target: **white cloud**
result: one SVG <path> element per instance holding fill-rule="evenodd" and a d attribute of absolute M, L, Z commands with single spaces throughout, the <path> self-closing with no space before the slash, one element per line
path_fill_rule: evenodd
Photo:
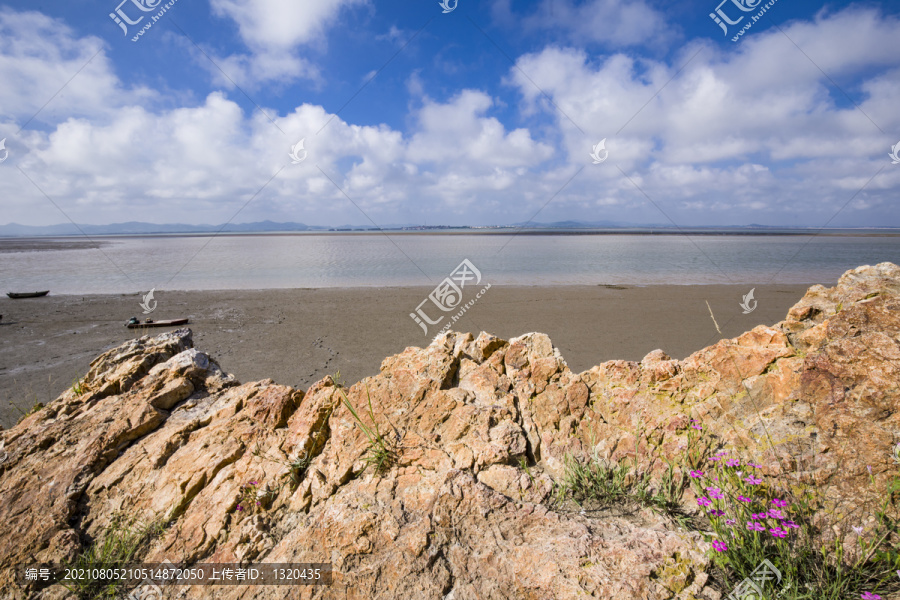
<path fill-rule="evenodd" d="M 366 0 L 306 0 L 299 2 L 292 0 L 210 0 L 214 14 L 232 19 L 238 27 L 241 37 L 250 48 L 287 49 L 321 40 L 327 27 L 334 23 L 342 9 L 355 5 L 364 4 Z"/>
<path fill-rule="evenodd" d="M 795 22 L 783 27 L 786 36 L 776 29 L 749 33 L 733 51 L 725 54 L 707 42 L 693 41 L 669 64 L 619 53 L 606 56 L 596 65 L 584 51 L 554 47 L 520 57 L 508 80 L 520 89 L 527 110 L 541 109 L 556 121 L 570 162 L 577 163 L 595 142 L 607 136 L 608 165 L 642 177 L 640 185 L 650 197 L 677 207 L 695 209 L 691 222 L 705 217 L 700 207 L 747 216 L 740 210 L 761 211 L 771 216 L 782 210 L 806 210 L 814 223 L 833 213 L 878 170 L 891 143 L 884 133 L 900 130 L 900 113 L 896 109 L 900 57 L 890 49 L 900 30 L 900 21 L 872 10 L 854 9 L 834 13 L 820 13 L 813 22 Z M 589 169 L 585 177 L 608 185 L 611 169 Z M 887 171 L 868 187 L 870 193 L 897 175 Z M 843 90 L 855 98 L 865 115 L 844 97 Z M 677 77 L 677 69 L 699 50 L 698 54 Z M 569 122 L 569 118 L 585 130 L 585 136 Z M 534 85 L 551 97 L 555 108 Z"/>
<path fill-rule="evenodd" d="M 293 0 L 210 0 L 213 14 L 233 21 L 250 52 L 223 56 L 208 48 L 204 49 L 227 75 L 227 77 L 201 57 L 197 57 L 198 63 L 208 69 L 217 85 L 229 85 L 233 82 L 241 86 L 254 87 L 265 82 L 286 82 L 302 79 L 318 80 L 320 72 L 309 59 L 300 55 L 300 50 L 321 50 L 327 29 L 335 25 L 342 10 L 358 5 L 364 5 L 367 0 L 307 0 L 300 2 Z"/>
<path fill-rule="evenodd" d="M 478 89 L 463 89 L 440 101 L 426 96 L 418 73 L 406 79 L 410 100 L 409 131 L 355 124 L 307 102 L 288 111 L 262 107 L 278 124 L 217 92 L 187 103 L 121 84 L 103 50 L 41 115 L 43 127 L 14 132 L 103 45 L 94 37 L 79 37 L 59 22 L 37 14 L 0 11 L 0 76 L 17 84 L 0 88 L 1 129 L 12 155 L 0 168 L 1 222 L 58 223 L 65 218 L 14 168 L 18 166 L 77 222 L 145 221 L 223 223 L 252 198 L 237 221 L 267 219 L 326 223 L 367 222 L 354 203 L 379 223 L 398 222 L 398 214 L 427 211 L 429 224 L 452 218 L 472 223 L 523 222 L 549 201 L 536 220 L 568 218 L 667 222 L 643 192 L 680 224 L 776 222 L 785 214 L 798 214 L 809 224 L 824 224 L 882 165 L 887 167 L 843 213 L 864 214 L 876 225 L 895 214 L 900 170 L 888 164 L 887 151 L 897 140 L 881 133 L 777 30 L 753 32 L 726 55 L 704 40 L 690 43 L 669 63 L 621 52 L 596 58 L 580 50 L 554 46 L 520 57 L 506 79 L 522 97 L 519 113 L 510 116 L 501 99 Z M 900 23 L 871 11 L 847 10 L 783 27 L 819 66 L 826 63 L 870 118 L 887 132 L 899 131 L 900 59 L 874 48 L 896 38 Z M 859 26 L 874 43 L 844 46 L 845 57 L 818 48 L 841 43 L 848 28 Z M 605 136 L 611 157 L 601 165 L 590 165 L 589 148 Z M 309 157 L 300 165 L 290 165 L 289 150 L 302 137 Z M 266 77 L 298 67 L 274 59 Z M 261 53 L 243 63 L 231 56 L 235 70 L 252 70 Z M 584 130 L 583 134 L 552 106 L 534 83 Z M 699 49 L 700 53 L 673 79 L 679 67 Z"/>
<path fill-rule="evenodd" d="M 366 221 L 345 196 L 383 222 L 411 198 L 427 198 L 436 210 L 457 210 L 486 193 L 502 191 L 515 195 L 523 175 L 535 181 L 541 174 L 528 172 L 552 154 L 550 146 L 535 141 L 526 129 L 509 130 L 488 114 L 494 99 L 479 91 L 465 91 L 443 104 L 429 99 L 415 114 L 416 127 L 408 136 L 387 126 L 361 126 L 346 122 L 315 105 L 303 104 L 281 117 L 275 108 L 262 107 L 276 122 L 277 128 L 259 111 L 246 112 L 222 92 L 213 92 L 201 101 L 162 110 L 157 106 L 169 106 L 174 98 L 151 98 L 120 84 L 107 61 L 98 61 L 87 80 L 107 94 L 99 97 L 76 78 L 72 90 L 86 95 L 80 101 L 86 114 L 66 117 L 44 129 L 29 129 L 7 140 L 13 156 L 2 167 L 8 175 L 0 179 L 4 221 L 56 223 L 66 219 L 44 196 L 43 192 L 76 222 L 108 222 L 132 220 L 219 223 L 227 220 L 252 197 L 242 219 L 277 217 L 316 222 Z M 64 65 L 82 58 L 97 42 L 91 38 L 79 38 L 53 20 L 33 16 L 23 23 L 39 31 L 56 30 L 60 47 L 41 42 L 26 49 L 11 38 L 7 44 L 20 49 L 14 60 L 5 54 L 0 59 L 13 78 L 23 78 L 24 62 L 39 75 L 28 98 L 33 105 Z M 301 165 L 290 165 L 289 150 L 302 137 L 309 156 Z M 21 112 L 6 116 L 13 126 L 27 119 L 29 107 L 24 103 Z M 13 38 L 34 38 L 28 28 L 11 31 Z M 28 178 L 12 170 L 19 166 Z M 60 56 L 63 48 L 74 58 Z"/>
<path fill-rule="evenodd" d="M 15 120 L 20 126 L 37 113 L 37 122 L 56 121 L 75 115 L 100 117 L 111 108 L 129 102 L 139 102 L 151 100 L 157 94 L 145 88 L 123 89 L 113 72 L 103 41 L 93 36 L 77 37 L 67 25 L 37 12 L 16 12 L 6 8 L 0 8 L 0 83 L 0 119 L 7 121 Z"/>
<path fill-rule="evenodd" d="M 492 13 L 495 20 L 508 26 L 521 28 L 530 33 L 542 30 L 555 30 L 564 33 L 567 39 L 579 44 L 595 42 L 621 47 L 645 44 L 652 41 L 655 45 L 672 35 L 668 32 L 674 27 L 666 21 L 665 16 L 642 0 L 633 1 L 619 0 L 543 0 L 532 13 L 520 16 L 513 13 L 510 0 L 495 0 L 492 6 Z"/>

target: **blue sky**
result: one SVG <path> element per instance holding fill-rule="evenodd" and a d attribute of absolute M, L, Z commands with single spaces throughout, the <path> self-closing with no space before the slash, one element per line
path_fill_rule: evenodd
<path fill-rule="evenodd" d="M 888 155 L 900 139 L 900 11 L 895 3 L 734 0 L 668 3 L 609 0 L 460 1 L 446 14 L 436 0 L 414 2 L 349 0 L 167 0 L 146 0 L 0 2 L 0 135 L 9 154 L 0 165 L 0 224 L 110 223 L 130 220 L 208 224 L 265 220 L 303 222 L 316 225 L 377 224 L 482 225 L 569 220 L 705 225 L 900 226 L 900 168 Z M 709 15 L 717 10 L 731 22 L 726 35 Z M 124 32 L 109 15 L 117 12 L 134 23 Z M 591 158 L 592 147 L 605 138 L 600 163 Z M 295 165 L 289 152 L 302 139 L 304 146 Z"/>

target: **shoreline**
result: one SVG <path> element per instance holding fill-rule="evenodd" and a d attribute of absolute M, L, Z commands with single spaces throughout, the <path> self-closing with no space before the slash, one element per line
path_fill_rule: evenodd
<path fill-rule="evenodd" d="M 386 288 L 304 288 L 267 290 L 161 291 L 156 293 L 157 308 L 149 315 L 142 314 L 139 294 L 58 295 L 22 300 L 0 299 L 0 424 L 7 428 L 37 402 L 48 403 L 88 371 L 89 363 L 101 353 L 125 340 L 175 329 L 129 330 L 123 325 L 131 316 L 161 320 L 189 317 L 195 348 L 208 354 L 242 382 L 267 379 L 304 390 L 323 377 L 339 370 L 348 384 L 378 373 L 382 360 L 411 346 L 426 347 L 446 322 L 429 327 L 426 334 L 409 316 L 434 288 L 418 286 Z M 732 338 L 761 324 L 771 325 L 780 321 L 810 286 L 803 284 L 755 285 L 756 310 L 743 315 L 739 304 L 749 289 L 747 285 L 631 285 L 517 286 L 493 285 L 451 328 L 456 331 L 489 332 L 506 340 L 535 330 L 549 335 L 576 374 L 610 359 L 636 360 L 659 348 L 678 360 L 723 338 Z M 706 302 L 713 310 L 722 334 L 717 333 Z"/>
<path fill-rule="evenodd" d="M 725 229 L 689 229 L 622 228 L 572 229 L 522 229 L 497 227 L 480 229 L 411 229 L 259 231 L 242 232 L 238 231 L 222 232 L 209 231 L 181 232 L 80 234 L 58 234 L 15 236 L 0 236 L 0 253 L 30 250 L 4 250 L 4 244 L 19 242 L 41 242 L 48 244 L 60 239 L 61 243 L 71 243 L 75 240 L 83 240 L 86 249 L 99 247 L 103 242 L 103 238 L 114 239 L 131 239 L 189 237 L 261 237 L 332 236 L 353 235 L 358 236 L 389 235 L 416 236 L 441 235 L 493 235 L 594 236 L 623 235 L 673 237 L 677 236 L 758 237 L 772 236 L 781 237 L 900 237 L 900 228 L 866 229 L 794 229 L 790 228 L 765 230 Z M 52 250 L 57 248 L 41 248 L 37 250 Z"/>

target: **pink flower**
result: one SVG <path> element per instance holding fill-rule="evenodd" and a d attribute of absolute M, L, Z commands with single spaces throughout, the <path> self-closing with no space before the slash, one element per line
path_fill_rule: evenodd
<path fill-rule="evenodd" d="M 799 528 L 799 524 L 798 526 L 793 520 L 785 520 L 780 524 L 784 527 L 793 528 Z"/>
<path fill-rule="evenodd" d="M 773 499 L 772 502 L 776 507 L 781 508 L 785 507 L 789 504 L 786 501 L 778 499 Z"/>
<path fill-rule="evenodd" d="M 779 528 L 772 528 L 771 530 L 770 528 L 770 533 L 775 537 L 784 538 L 787 534 L 787 532 Z"/>
<path fill-rule="evenodd" d="M 738 498 L 739 501 L 746 502 L 750 502 L 753 500 L 752 499 L 742 495 L 739 495 Z"/>
<path fill-rule="evenodd" d="M 701 471 L 697 470 L 694 470 L 690 471 L 689 476 L 692 478 L 699 478 L 703 476 L 705 474 Z"/>
<path fill-rule="evenodd" d="M 709 458 L 710 461 L 719 461 L 721 457 L 719 456 L 714 456 Z"/>
<path fill-rule="evenodd" d="M 738 477 L 742 476 L 743 475 L 743 471 L 737 471 L 735 472 Z"/>
<path fill-rule="evenodd" d="M 747 529 L 753 531 L 763 531 L 765 530 L 765 526 L 759 523 L 752 521 L 748 521 L 747 524 Z"/>
<path fill-rule="evenodd" d="M 702 430 L 702 425 L 695 424 L 690 426 L 696 430 Z"/>
<path fill-rule="evenodd" d="M 761 513 L 753 513 L 750 518 L 755 519 L 764 520 L 769 517 L 768 516 L 768 515 L 765 511 Z"/>
<path fill-rule="evenodd" d="M 702 506 L 708 506 L 712 504 L 712 503 L 709 499 L 705 497 L 702 497 L 697 500 L 698 504 Z"/>
<path fill-rule="evenodd" d="M 713 540 L 712 545 L 715 550 L 719 552 L 724 552 L 727 550 L 727 546 L 724 542 L 717 540 Z"/>
<path fill-rule="evenodd" d="M 759 469 L 762 468 L 762 465 L 757 464 L 753 463 L 748 463 L 749 466 Z"/>
<path fill-rule="evenodd" d="M 873 593 L 867 592 L 865 592 L 861 594 L 861 599 L 864 600 L 880 600 L 881 596 Z"/>
<path fill-rule="evenodd" d="M 762 479 L 756 477 L 750 476 L 746 478 L 743 480 L 752 485 L 754 485 L 762 483 Z"/>
<path fill-rule="evenodd" d="M 786 518 L 784 514 L 780 510 L 776 509 L 770 509 L 768 512 L 770 518 L 777 519 L 784 519 Z"/>
<path fill-rule="evenodd" d="M 724 511 L 719 510 L 715 509 L 709 509 L 708 513 L 713 516 L 722 516 L 725 514 Z"/>
<path fill-rule="evenodd" d="M 730 526 L 736 524 L 736 520 L 732 519 L 727 519 L 725 522 L 725 524 Z"/>
<path fill-rule="evenodd" d="M 236 508 L 238 511 L 242 511 L 243 509 L 242 505 L 238 504 Z"/>
<path fill-rule="evenodd" d="M 735 467 L 740 465 L 740 461 L 737 459 L 730 459 L 726 461 L 726 465 L 731 467 Z"/>
<path fill-rule="evenodd" d="M 716 487 L 707 487 L 705 488 L 709 493 L 710 498 L 715 499 L 721 499 L 725 497 L 721 492 L 720 488 Z"/>

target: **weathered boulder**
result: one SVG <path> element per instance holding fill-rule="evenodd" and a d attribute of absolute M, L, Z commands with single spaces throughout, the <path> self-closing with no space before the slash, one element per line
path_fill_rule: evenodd
<path fill-rule="evenodd" d="M 0 598 L 66 598 L 61 586 L 21 588 L 12 583 L 13 565 L 71 559 L 104 534 L 117 513 L 162 518 L 166 528 L 135 560 L 150 562 L 332 562 L 335 580 L 331 587 L 233 586 L 165 588 L 180 598 L 473 598 L 719 599 L 708 578 L 708 547 L 699 533 L 682 531 L 669 520 L 646 510 L 633 514 L 597 514 L 557 509 L 548 500 L 569 456 L 593 454 L 612 461 L 637 456 L 679 460 L 694 418 L 718 445 L 758 460 L 764 472 L 788 486 L 816 485 L 839 514 L 851 514 L 876 492 L 883 492 L 892 471 L 890 449 L 900 441 L 900 267 L 886 263 L 849 271 L 832 290 L 814 285 L 781 323 L 721 341 L 679 362 L 656 350 L 637 362 L 609 361 L 580 374 L 572 373 L 547 336 L 534 332 L 505 342 L 490 334 L 445 333 L 426 348 L 411 348 L 384 361 L 380 373 L 344 390 L 363 425 L 382 436 L 395 458 L 381 473 L 368 463 L 371 440 L 344 402 L 338 382 L 326 377 L 304 392 L 266 380 L 241 385 L 192 345 L 188 329 L 129 342 L 96 358 L 83 383 L 0 436 Z"/>

